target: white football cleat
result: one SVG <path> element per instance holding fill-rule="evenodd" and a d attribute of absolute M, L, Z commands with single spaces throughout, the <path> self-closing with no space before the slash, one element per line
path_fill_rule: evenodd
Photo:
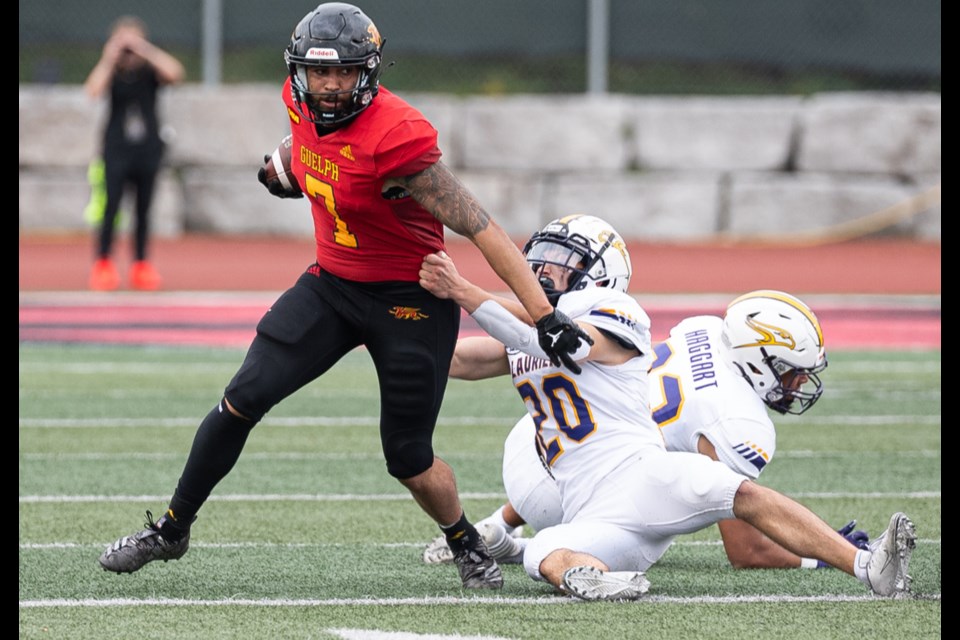
<path fill-rule="evenodd" d="M 868 585 L 875 594 L 895 598 L 909 597 L 911 577 L 907 574 L 912 553 L 916 545 L 916 536 L 914 524 L 905 514 L 897 512 L 893 515 L 885 532 L 869 545 L 871 554 L 866 567 Z"/>
<path fill-rule="evenodd" d="M 591 566 L 579 566 L 568 569 L 564 574 L 562 580 L 563 590 L 568 593 L 584 600 L 593 601 L 603 600 L 608 601 L 615 601 L 636 600 L 643 596 L 650 588 L 650 583 L 643 572 L 605 572 Z"/>
<path fill-rule="evenodd" d="M 448 545 L 444 535 L 440 535 L 432 540 L 425 549 L 422 556 L 424 564 L 448 564 L 453 563 L 454 556 Z"/>
<path fill-rule="evenodd" d="M 441 535 L 432 540 L 425 549 L 422 555 L 423 562 L 426 564 L 449 564 L 454 562 L 454 556 L 446 541 L 445 536 Z M 525 547 L 525 543 L 521 541 L 519 548 L 519 557 L 514 559 L 508 558 L 502 559 L 498 556 L 492 553 L 493 557 L 499 561 L 506 564 L 522 564 L 522 554 Z M 523 533 L 523 525 L 517 527 L 508 534 L 513 538 L 521 538 Z M 489 523 L 482 521 L 477 524 L 477 529 L 482 533 L 483 528 Z"/>

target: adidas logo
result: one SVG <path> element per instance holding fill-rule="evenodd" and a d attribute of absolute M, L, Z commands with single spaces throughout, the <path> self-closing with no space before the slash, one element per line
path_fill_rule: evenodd
<path fill-rule="evenodd" d="M 355 159 L 352 153 L 351 146 L 347 145 L 340 149 L 339 153 L 348 160 L 355 161 Z"/>

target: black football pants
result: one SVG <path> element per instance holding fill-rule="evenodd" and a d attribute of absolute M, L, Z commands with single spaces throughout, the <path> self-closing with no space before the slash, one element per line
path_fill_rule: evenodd
<path fill-rule="evenodd" d="M 326 372 L 349 351 L 365 345 L 375 365 L 380 387 L 380 439 L 389 474 L 402 480 L 425 472 L 433 463 L 432 437 L 447 382 L 449 367 L 459 330 L 460 308 L 452 301 L 438 299 L 413 282 L 355 283 L 320 272 L 314 266 L 275 302 L 259 322 L 256 335 L 239 370 L 224 391 L 226 400 L 247 420 L 238 419 L 221 407 L 215 408 L 201 424 L 171 506 L 192 517 L 237 460 L 251 428 L 276 404 Z"/>

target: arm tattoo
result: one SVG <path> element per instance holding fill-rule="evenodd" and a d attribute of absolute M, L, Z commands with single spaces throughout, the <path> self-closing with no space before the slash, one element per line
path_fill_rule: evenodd
<path fill-rule="evenodd" d="M 439 161 L 419 173 L 395 180 L 406 188 L 414 199 L 446 226 L 460 235 L 470 238 L 488 227 L 490 218 L 476 198 L 444 164 Z"/>

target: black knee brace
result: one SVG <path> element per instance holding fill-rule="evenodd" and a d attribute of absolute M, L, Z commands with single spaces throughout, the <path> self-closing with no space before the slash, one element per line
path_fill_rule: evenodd
<path fill-rule="evenodd" d="M 427 470 L 433 465 L 434 457 L 432 446 L 429 440 L 410 439 L 397 436 L 384 443 L 384 452 L 388 473 L 392 476 L 400 480 L 411 478 L 420 474 Z"/>

